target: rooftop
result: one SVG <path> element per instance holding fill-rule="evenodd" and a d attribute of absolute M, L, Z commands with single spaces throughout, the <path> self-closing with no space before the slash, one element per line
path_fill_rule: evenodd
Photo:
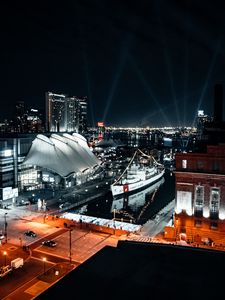
<path fill-rule="evenodd" d="M 58 295 L 73 295 L 78 299 L 134 299 L 160 299 L 164 298 L 171 299 L 212 299 L 216 295 L 221 295 L 224 291 L 223 277 L 221 273 L 225 266 L 225 253 L 219 251 L 189 247 L 164 244 L 146 243 L 142 243 L 126 241 L 119 241 L 117 248 L 106 246 L 93 256 L 35 299 L 59 299 Z"/>

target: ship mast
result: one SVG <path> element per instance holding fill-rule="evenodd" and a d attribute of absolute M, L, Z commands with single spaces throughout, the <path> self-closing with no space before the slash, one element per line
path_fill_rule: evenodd
<path fill-rule="evenodd" d="M 156 161 L 156 160 L 152 155 L 148 155 L 143 152 L 139 149 L 136 151 L 138 151 L 144 156 L 149 157 L 147 158 L 152 158 L 155 163 L 156 164 L 162 166 L 163 166 L 163 165 Z"/>
<path fill-rule="evenodd" d="M 132 163 L 138 151 L 139 150 L 136 150 L 132 158 L 127 166 L 123 172 L 119 177 L 112 185 L 114 185 L 118 183 L 125 173 Z"/>

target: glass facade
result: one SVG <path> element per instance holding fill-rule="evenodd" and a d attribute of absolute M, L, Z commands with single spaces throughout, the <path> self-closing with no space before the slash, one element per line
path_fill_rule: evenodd
<path fill-rule="evenodd" d="M 55 94 L 47 91 L 46 96 L 46 130 L 49 132 L 75 132 L 82 133 L 87 132 L 87 97 L 70 97 L 66 95 L 60 94 Z"/>

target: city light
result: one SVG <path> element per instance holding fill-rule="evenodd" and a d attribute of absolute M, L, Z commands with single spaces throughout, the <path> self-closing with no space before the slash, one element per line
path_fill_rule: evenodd
<path fill-rule="evenodd" d="M 43 257 L 42 260 L 43 260 L 43 264 L 44 274 L 46 273 L 46 264 L 45 266 L 46 262 L 46 257 Z"/>
<path fill-rule="evenodd" d="M 6 264 L 7 252 L 5 251 L 3 252 L 4 262 L 4 266 L 6 266 Z"/>
<path fill-rule="evenodd" d="M 219 218 L 220 220 L 224 220 L 225 218 L 225 212 L 220 211 L 219 214 Z"/>
<path fill-rule="evenodd" d="M 6 150 L 4 150 L 3 155 L 4 157 L 8 157 L 12 156 L 12 150 L 8 149 Z"/>

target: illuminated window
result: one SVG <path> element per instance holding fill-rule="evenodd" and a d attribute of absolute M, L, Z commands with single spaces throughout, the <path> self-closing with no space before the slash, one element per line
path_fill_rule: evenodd
<path fill-rule="evenodd" d="M 182 168 L 185 169 L 187 168 L 187 160 L 182 160 Z"/>
<path fill-rule="evenodd" d="M 196 185 L 195 192 L 195 215 L 197 215 L 202 216 L 203 212 L 204 196 L 204 187 L 199 185 L 197 187 Z"/>
<path fill-rule="evenodd" d="M 13 152 L 12 154 L 12 150 L 8 149 L 4 149 L 6 150 L 1 151 L 1 156 L 5 157 L 9 157 L 12 156 Z"/>
<path fill-rule="evenodd" d="M 218 218 L 219 209 L 220 199 L 220 189 L 215 187 L 211 189 L 210 202 L 210 218 Z"/>

